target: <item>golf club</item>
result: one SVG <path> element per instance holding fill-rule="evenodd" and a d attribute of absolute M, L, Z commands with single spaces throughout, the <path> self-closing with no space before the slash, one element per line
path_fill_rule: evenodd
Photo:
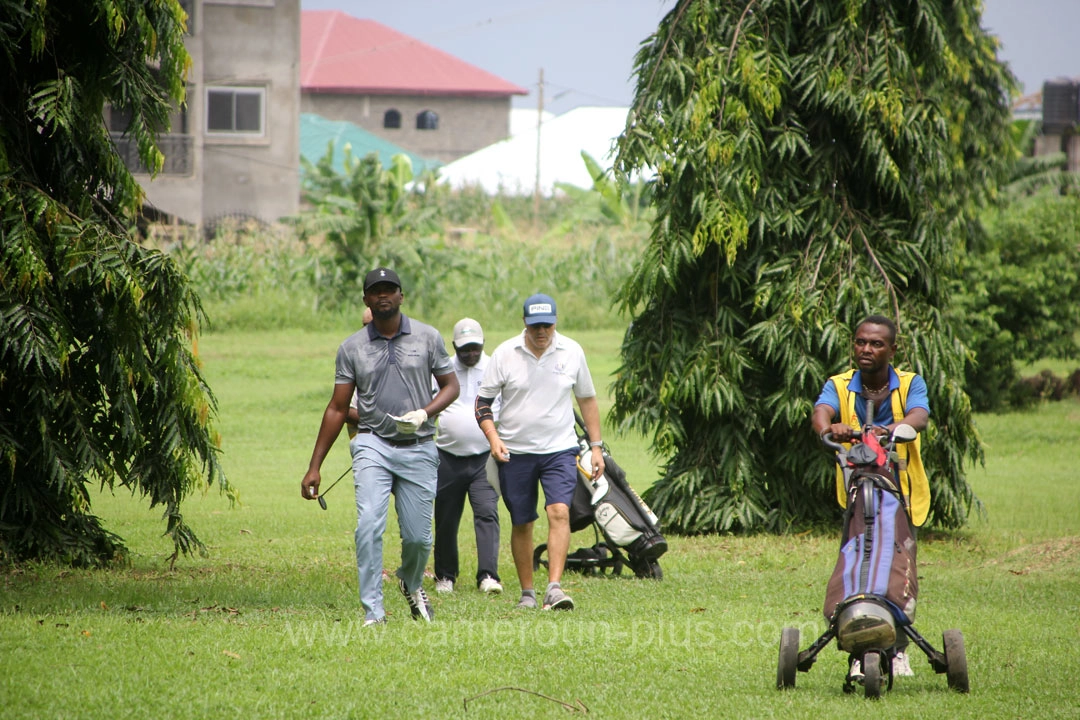
<path fill-rule="evenodd" d="M 323 510 L 328 509 L 324 499 L 324 495 L 334 488 L 334 486 L 352 470 L 351 466 L 345 470 L 324 492 L 320 493 L 317 499 L 320 506 Z"/>

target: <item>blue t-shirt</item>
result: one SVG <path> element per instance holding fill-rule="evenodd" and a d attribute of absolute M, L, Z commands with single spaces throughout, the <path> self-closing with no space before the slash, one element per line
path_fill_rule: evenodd
<path fill-rule="evenodd" d="M 922 408 L 930 413 L 925 381 L 917 373 L 912 379 L 908 392 L 905 412 L 915 408 Z M 848 385 L 849 390 L 855 394 L 855 409 L 861 425 L 866 424 L 866 401 L 862 396 L 861 371 L 856 371 Z M 826 381 L 815 405 L 826 405 L 832 408 L 834 418 L 840 413 L 840 401 L 835 385 L 831 379 Z M 891 400 L 881 403 L 875 410 L 874 424 L 880 426 L 891 424 L 893 420 Z M 900 381 L 894 369 L 889 366 L 889 383 L 890 393 L 900 387 Z"/>

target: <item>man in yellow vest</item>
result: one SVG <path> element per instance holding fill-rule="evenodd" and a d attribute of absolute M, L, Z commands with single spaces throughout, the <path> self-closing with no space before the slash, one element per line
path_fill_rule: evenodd
<path fill-rule="evenodd" d="M 897 370 L 890 364 L 897 350 L 895 323 L 888 318 L 880 315 L 871 315 L 860 322 L 855 331 L 853 353 L 857 368 L 831 377 L 825 384 L 815 404 L 812 421 L 813 428 L 820 435 L 830 432 L 835 442 L 848 442 L 867 422 L 866 413 L 868 404 L 873 402 L 874 414 L 872 422 L 878 435 L 888 436 L 899 423 L 908 424 L 921 433 L 927 426 L 930 412 L 925 381 L 915 373 Z M 928 479 L 921 460 L 919 439 L 914 442 L 897 446 L 899 482 L 912 526 L 922 525 L 928 515 L 930 495 Z M 894 675 L 913 675 L 905 652 L 899 651 L 893 664 Z M 837 499 L 841 506 L 846 506 L 847 499 L 841 470 L 837 467 Z M 852 674 L 859 672 L 858 668 L 852 667 Z"/>

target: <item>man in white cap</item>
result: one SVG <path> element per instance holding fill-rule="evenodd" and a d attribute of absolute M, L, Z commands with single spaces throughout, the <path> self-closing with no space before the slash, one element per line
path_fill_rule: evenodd
<path fill-rule="evenodd" d="M 498 346 L 493 353 L 476 400 L 476 420 L 488 440 L 492 457 L 498 462 L 501 492 L 512 521 L 511 548 L 522 593 L 517 608 L 570 611 L 575 604 L 560 586 L 570 539 L 569 507 L 578 481 L 577 459 L 578 445 L 572 399 L 576 399 L 592 445 L 591 462 L 594 480 L 604 473 L 600 418 L 596 393 L 581 345 L 556 331 L 556 302 L 549 295 L 537 294 L 526 299 L 523 310 L 524 332 Z M 548 586 L 540 605 L 533 584 L 533 526 L 537 517 L 538 485 L 543 488 L 548 526 Z M 492 402 L 501 395 L 501 412 L 497 429 L 494 420 Z"/>
<path fill-rule="evenodd" d="M 497 570 L 500 534 L 497 492 L 487 479 L 485 468 L 490 449 L 487 440 L 475 421 L 474 402 L 490 357 L 484 351 L 483 331 L 478 321 L 465 317 L 455 324 L 453 331 L 454 355 L 451 360 L 461 388 L 458 398 L 439 415 L 436 439 L 439 457 L 438 484 L 434 507 L 435 538 L 434 553 L 435 590 L 441 593 L 452 592 L 459 573 L 458 532 L 466 496 L 472 508 L 477 554 L 476 584 L 482 593 L 497 594 L 503 590 Z"/>

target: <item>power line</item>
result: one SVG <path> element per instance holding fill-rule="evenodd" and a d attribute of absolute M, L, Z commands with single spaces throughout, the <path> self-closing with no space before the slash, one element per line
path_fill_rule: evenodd
<path fill-rule="evenodd" d="M 601 101 L 605 104 L 620 107 L 624 107 L 628 104 L 626 101 L 595 94 L 578 88 L 551 82 L 544 83 L 549 87 L 555 88 L 559 88 L 563 91 L 556 93 L 552 100 L 553 101 L 568 93 L 572 93 L 597 100 Z"/>

